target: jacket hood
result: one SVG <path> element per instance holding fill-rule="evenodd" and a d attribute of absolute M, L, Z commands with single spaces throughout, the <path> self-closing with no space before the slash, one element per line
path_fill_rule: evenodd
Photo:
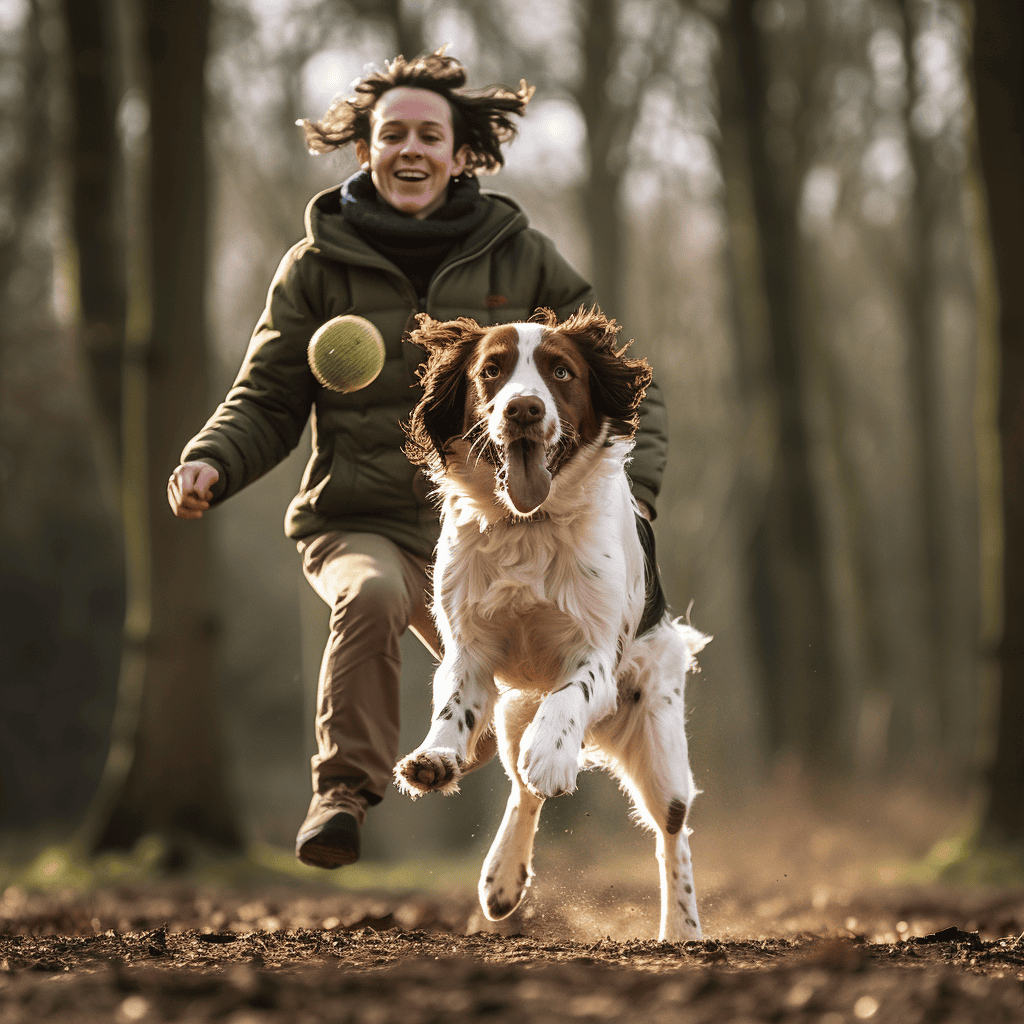
<path fill-rule="evenodd" d="M 341 212 L 341 193 L 342 185 L 334 185 L 314 196 L 307 206 L 305 216 L 306 240 L 309 246 L 327 257 L 354 264 L 387 268 L 391 264 L 359 236 Z M 519 205 L 510 197 L 494 192 L 481 192 L 481 196 L 489 207 L 488 213 L 482 222 L 458 248 L 460 254 L 485 248 L 500 236 L 521 231 L 528 226 L 528 219 Z"/>

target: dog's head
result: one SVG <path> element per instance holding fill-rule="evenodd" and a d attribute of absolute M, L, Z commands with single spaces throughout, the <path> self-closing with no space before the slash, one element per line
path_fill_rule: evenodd
<path fill-rule="evenodd" d="M 526 516 L 537 510 L 548 496 L 552 479 L 581 449 L 611 435 L 632 437 L 637 425 L 637 409 L 652 377 L 645 360 L 628 358 L 615 345 L 619 327 L 596 309 L 581 310 L 560 324 L 551 310 L 540 310 L 529 322 L 484 328 L 468 317 L 441 323 L 422 313 L 409 341 L 426 349 L 429 357 L 421 376 L 424 394 L 411 416 L 406 451 L 411 460 L 441 476 L 456 450 L 494 465 L 499 496 L 514 513 Z"/>

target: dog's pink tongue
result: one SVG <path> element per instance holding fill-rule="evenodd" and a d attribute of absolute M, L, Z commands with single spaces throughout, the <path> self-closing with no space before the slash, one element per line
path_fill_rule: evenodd
<path fill-rule="evenodd" d="M 546 466 L 545 453 L 543 446 L 532 441 L 521 439 L 508 444 L 508 455 L 507 490 L 513 505 L 521 514 L 528 514 L 536 510 L 546 498 L 550 490 L 551 482 L 551 475 Z"/>

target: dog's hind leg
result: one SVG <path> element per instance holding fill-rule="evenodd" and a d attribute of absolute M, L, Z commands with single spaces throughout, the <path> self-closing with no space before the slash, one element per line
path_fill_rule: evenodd
<path fill-rule="evenodd" d="M 659 828 L 657 835 L 657 854 L 660 871 L 661 905 L 660 940 L 674 942 L 701 939 L 702 933 L 694 889 L 692 862 L 687 829 L 683 823 L 678 832 L 670 832 L 664 828 Z M 678 810 L 678 820 L 684 820 L 686 811 L 681 806 Z"/>
<path fill-rule="evenodd" d="M 675 942 L 702 938 L 702 934 L 695 893 L 693 868 L 686 821 L 691 802 L 696 793 L 688 767 L 663 773 L 656 760 L 658 751 L 650 748 L 636 756 L 627 756 L 630 765 L 622 764 L 623 781 L 630 792 L 639 816 L 655 830 L 659 866 L 661 899 L 660 940 Z M 661 745 L 655 737 L 649 747 L 656 748 Z"/>
<path fill-rule="evenodd" d="M 500 755 L 512 786 L 504 817 L 483 865 L 478 890 L 481 907 L 489 920 L 501 920 L 513 912 L 522 900 L 532 878 L 532 856 L 534 839 L 543 800 L 528 790 L 517 768 L 522 736 L 539 706 L 540 696 L 512 690 L 501 698 L 495 713 Z"/>
<path fill-rule="evenodd" d="M 690 806 L 697 793 L 689 766 L 682 699 L 674 694 L 671 687 L 667 694 L 638 690 L 635 706 L 623 708 L 612 722 L 596 731 L 595 738 L 610 766 L 626 787 L 643 822 L 655 832 L 660 873 L 661 901 L 660 940 L 675 942 L 702 938 L 702 934 L 695 893 L 693 869 L 686 822 Z M 665 703 L 667 695 L 677 702 L 671 706 Z"/>
<path fill-rule="evenodd" d="M 418 748 L 399 762 L 394 771 L 395 781 L 401 791 L 414 798 L 431 791 L 438 791 L 448 795 L 458 792 L 458 783 L 464 764 L 473 752 L 477 741 L 488 725 L 496 691 L 492 674 L 482 666 L 473 662 L 460 652 L 446 656 L 436 671 L 434 679 L 434 711 L 430 729 Z"/>

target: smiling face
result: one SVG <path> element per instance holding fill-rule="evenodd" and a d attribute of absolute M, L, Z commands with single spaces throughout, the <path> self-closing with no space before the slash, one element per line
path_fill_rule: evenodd
<path fill-rule="evenodd" d="M 418 219 L 425 218 L 445 204 L 449 180 L 465 171 L 469 147 L 463 146 L 455 154 L 451 107 L 443 96 L 428 89 L 399 87 L 387 91 L 377 102 L 372 113 L 372 134 L 369 144 L 364 140 L 356 140 L 356 152 L 362 167 L 369 170 L 378 194 L 394 209 Z"/>

